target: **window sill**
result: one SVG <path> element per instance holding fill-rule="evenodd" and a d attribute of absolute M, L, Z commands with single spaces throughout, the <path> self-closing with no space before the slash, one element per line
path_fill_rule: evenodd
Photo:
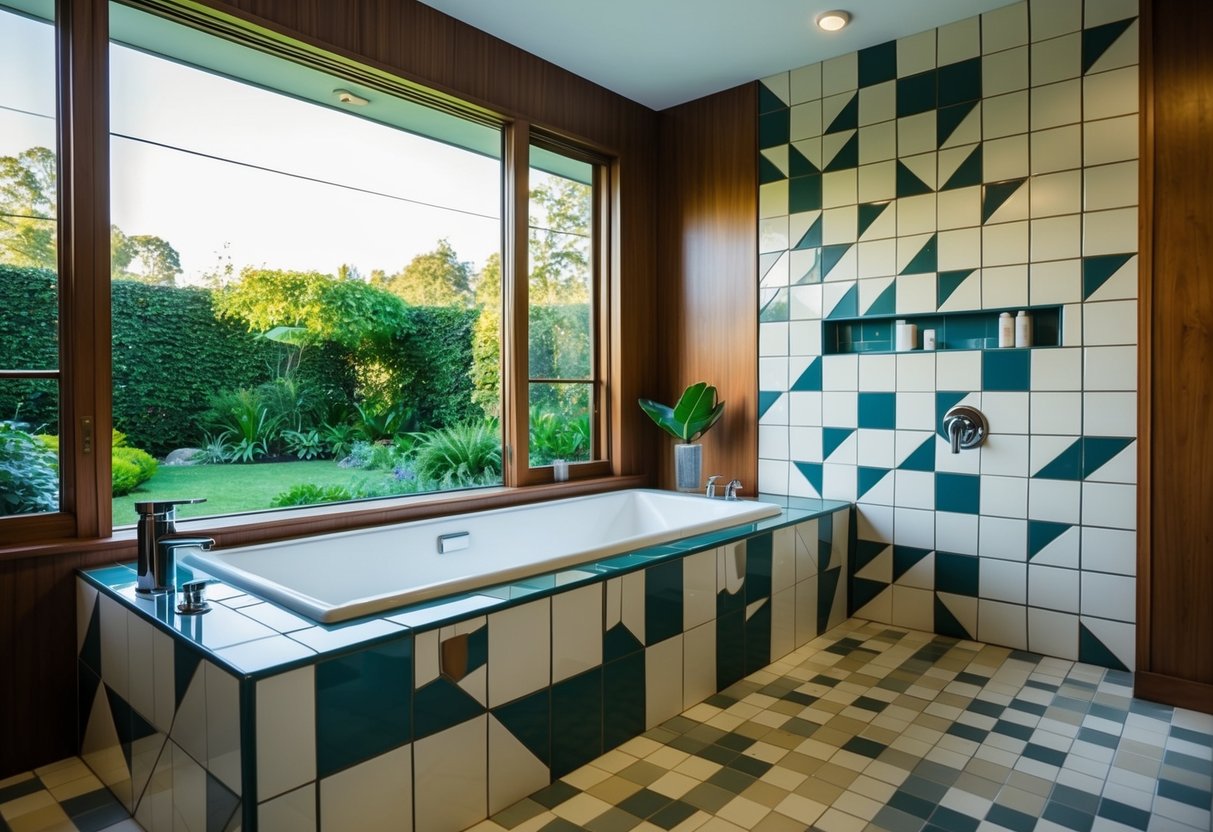
<path fill-rule="evenodd" d="M 582 479 L 514 488 L 496 487 L 419 496 L 184 520 L 177 522 L 178 531 L 213 536 L 218 547 L 231 547 L 354 529 L 372 527 L 474 511 L 479 511 L 644 486 L 650 484 L 643 474 Z M 132 560 L 135 554 L 135 528 L 118 529 L 109 538 L 47 540 L 0 547 L 0 562 L 36 557 L 103 552 L 111 552 L 116 560 Z"/>

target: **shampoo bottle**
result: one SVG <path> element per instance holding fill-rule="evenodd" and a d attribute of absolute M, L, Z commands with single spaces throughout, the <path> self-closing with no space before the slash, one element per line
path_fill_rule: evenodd
<path fill-rule="evenodd" d="M 1012 347 L 1014 344 L 1014 321 L 1009 312 L 1002 312 L 999 317 L 999 323 L 998 346 L 1001 348 Z"/>
<path fill-rule="evenodd" d="M 1015 347 L 1032 347 L 1032 335 L 1031 318 L 1025 311 L 1020 310 L 1015 319 Z"/>

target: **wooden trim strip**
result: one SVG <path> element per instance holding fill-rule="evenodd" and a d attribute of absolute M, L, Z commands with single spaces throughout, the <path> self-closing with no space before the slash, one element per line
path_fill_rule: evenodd
<path fill-rule="evenodd" d="M 1151 631 L 1152 613 L 1151 603 L 1152 483 L 1152 412 L 1153 390 L 1152 361 L 1153 331 L 1153 271 L 1154 259 L 1153 236 L 1155 183 L 1154 178 L 1154 97 L 1153 0 L 1142 2 L 1140 22 L 1140 114 L 1138 331 L 1137 460 L 1137 563 L 1136 666 L 1144 670 L 1152 669 Z"/>
<path fill-rule="evenodd" d="M 55 379 L 59 378 L 61 374 L 58 369 L 50 370 L 40 370 L 18 369 L 8 370 L 0 369 L 0 380 L 37 379 Z"/>
<path fill-rule="evenodd" d="M 1142 670 L 1138 670 L 1134 676 L 1134 696 L 1170 705 L 1213 714 L 1213 684 L 1202 683 Z"/>

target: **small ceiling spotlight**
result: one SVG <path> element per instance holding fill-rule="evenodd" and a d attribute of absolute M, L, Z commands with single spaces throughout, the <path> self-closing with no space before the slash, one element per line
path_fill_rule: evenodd
<path fill-rule="evenodd" d="M 815 20 L 816 25 L 823 31 L 834 32 L 841 30 L 851 21 L 851 15 L 849 12 L 842 10 L 834 10 L 820 13 Z"/>
<path fill-rule="evenodd" d="M 365 106 L 370 103 L 369 99 L 360 96 L 348 90 L 342 89 L 333 90 L 333 92 L 339 102 L 343 104 L 354 106 Z"/>

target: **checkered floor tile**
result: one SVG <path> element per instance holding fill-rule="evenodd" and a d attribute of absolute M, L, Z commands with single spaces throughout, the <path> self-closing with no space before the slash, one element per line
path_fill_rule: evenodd
<path fill-rule="evenodd" d="M 140 828 L 111 794 L 78 757 L 72 757 L 53 764 L 0 781 L 0 832 L 40 832 L 52 830 L 56 832 L 139 832 Z"/>
<path fill-rule="evenodd" d="M 787 832 L 982 832 L 986 830 L 1108 832 L 1209 830 L 1213 785 L 1213 717 L 1131 698 L 1131 674 L 852 619 L 801 649 L 472 828 L 476 832 L 674 830 Z"/>

